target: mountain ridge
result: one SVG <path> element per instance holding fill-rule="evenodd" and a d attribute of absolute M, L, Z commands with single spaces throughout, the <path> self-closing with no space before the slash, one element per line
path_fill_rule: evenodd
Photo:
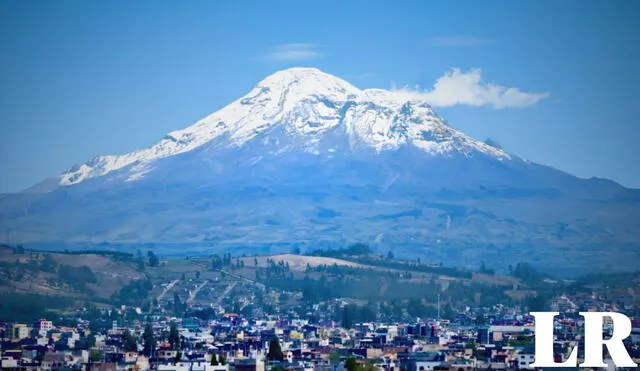
<path fill-rule="evenodd" d="M 368 243 L 383 251 L 393 250 L 396 255 L 470 266 L 479 262 L 506 264 L 534 260 L 540 264 L 578 270 L 607 265 L 614 269 L 635 268 L 640 257 L 640 192 L 604 179 L 581 179 L 560 170 L 531 162 L 463 134 L 447 123 L 425 102 L 408 99 L 406 95 L 380 90 L 362 90 L 313 68 L 278 71 L 255 86 L 248 94 L 186 128 L 168 133 L 158 145 L 120 156 L 101 156 L 57 178 L 46 180 L 31 191 L 0 197 L 0 236 L 10 234 L 16 242 L 103 243 L 188 245 L 203 253 L 218 249 L 262 248 L 282 252 L 301 244 L 310 248 L 354 242 Z"/>
<path fill-rule="evenodd" d="M 241 146 L 260 134 L 284 123 L 285 133 L 290 136 L 305 136 L 307 151 L 318 151 L 314 146 L 326 132 L 341 126 L 349 139 L 349 148 L 372 147 L 378 152 L 394 150 L 403 145 L 411 144 L 431 153 L 443 155 L 459 152 L 468 155 L 474 152 L 480 152 L 501 159 L 510 159 L 510 155 L 498 148 L 469 137 L 451 127 L 425 102 L 407 98 L 404 94 L 380 89 L 361 90 L 343 80 L 314 68 L 291 68 L 274 73 L 257 84 L 249 93 L 188 127 L 168 133 L 159 143 L 148 148 L 119 155 L 98 156 L 87 162 L 73 167 L 61 175 L 59 185 L 74 185 L 92 177 L 101 176 L 131 166 L 130 182 L 140 178 L 151 170 L 149 166 L 153 161 L 191 151 L 224 135 L 228 136 L 227 146 Z"/>

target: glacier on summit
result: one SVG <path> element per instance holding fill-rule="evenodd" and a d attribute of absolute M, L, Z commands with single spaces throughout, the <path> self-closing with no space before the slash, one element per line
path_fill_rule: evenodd
<path fill-rule="evenodd" d="M 393 151 L 404 145 L 414 146 L 429 154 L 449 156 L 456 154 L 471 156 L 478 152 L 501 160 L 511 158 L 508 154 L 501 150 L 469 137 L 449 126 L 438 116 L 427 102 L 405 99 L 406 95 L 382 89 L 361 90 L 343 80 L 314 68 L 293 68 L 277 72 L 261 81 L 245 96 L 186 128 L 168 133 L 159 143 L 149 148 L 118 156 L 100 156 L 62 174 L 59 185 L 73 185 L 93 177 L 102 176 L 130 166 L 128 180 L 138 180 L 151 170 L 153 161 L 193 150 L 222 136 L 226 137 L 222 147 L 240 147 L 263 133 L 278 126 L 282 126 L 284 135 L 302 138 L 303 150 L 314 153 L 321 150 L 318 145 L 325 134 L 336 128 L 341 128 L 349 142 L 349 149 L 353 151 L 361 147 L 373 149 L 377 152 Z M 324 151 L 333 151 L 333 148 L 323 148 Z"/>

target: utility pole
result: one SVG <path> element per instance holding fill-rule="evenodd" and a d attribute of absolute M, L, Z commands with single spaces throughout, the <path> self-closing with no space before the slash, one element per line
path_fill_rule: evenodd
<path fill-rule="evenodd" d="M 440 320 L 440 294 L 438 294 L 437 297 L 437 317 L 438 323 Z"/>

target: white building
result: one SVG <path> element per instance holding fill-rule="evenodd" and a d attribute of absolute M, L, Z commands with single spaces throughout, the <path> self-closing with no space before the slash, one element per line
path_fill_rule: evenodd
<path fill-rule="evenodd" d="M 220 365 L 212 366 L 209 362 L 202 361 L 198 362 L 179 362 L 175 364 L 157 365 L 157 371 L 229 371 L 229 365 Z"/>
<path fill-rule="evenodd" d="M 517 355 L 518 368 L 521 369 L 535 369 L 529 365 L 535 362 L 534 361 L 535 356 L 531 353 L 521 353 Z"/>
<path fill-rule="evenodd" d="M 49 321 L 45 319 L 41 319 L 39 322 L 39 328 L 38 330 L 39 334 L 44 335 L 49 331 L 53 329 L 53 325 L 52 321 Z"/>

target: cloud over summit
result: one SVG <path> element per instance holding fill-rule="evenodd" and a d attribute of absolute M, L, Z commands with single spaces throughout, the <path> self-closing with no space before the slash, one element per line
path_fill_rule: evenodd
<path fill-rule="evenodd" d="M 262 56 L 263 59 L 275 61 L 302 61 L 316 59 L 321 57 L 324 55 L 319 51 L 320 45 L 309 43 L 290 43 L 277 45 L 270 48 L 269 52 Z"/>
<path fill-rule="evenodd" d="M 550 96 L 549 92 L 535 93 L 524 92 L 516 88 L 499 85 L 482 81 L 482 70 L 475 68 L 465 72 L 457 68 L 453 68 L 438 79 L 431 90 L 422 90 L 404 88 L 395 90 L 407 95 L 407 99 L 425 100 L 435 107 L 449 107 L 458 105 L 479 106 L 491 106 L 495 109 L 529 107 Z"/>

